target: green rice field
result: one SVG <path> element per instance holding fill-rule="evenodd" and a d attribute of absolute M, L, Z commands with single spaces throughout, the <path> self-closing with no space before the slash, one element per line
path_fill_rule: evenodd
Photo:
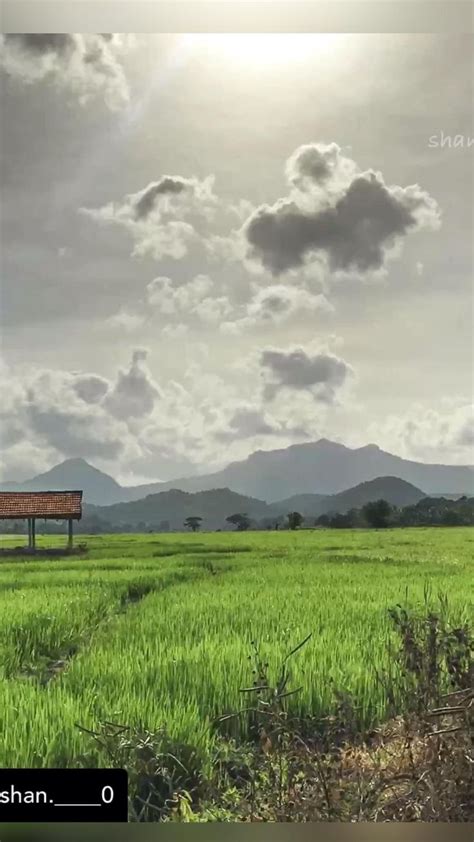
<path fill-rule="evenodd" d="M 252 683 L 251 644 L 255 641 L 274 676 L 284 656 L 311 632 L 311 639 L 291 659 L 291 687 L 303 688 L 287 701 L 294 713 L 316 716 L 331 713 L 335 688 L 353 693 L 364 723 L 384 718 L 385 698 L 375 672 L 385 673 L 390 628 L 386 610 L 397 603 L 414 607 L 427 600 L 436 605 L 440 593 L 448 596 L 448 610 L 455 621 L 472 618 L 474 529 L 421 528 L 383 531 L 309 530 L 286 532 L 87 536 L 87 555 L 54 558 L 2 557 L 0 563 L 0 767 L 107 765 L 107 758 L 76 725 L 93 728 L 105 719 L 151 730 L 166 726 L 172 737 L 197 747 L 205 754 L 212 748 L 216 718 L 242 705 L 241 689 Z M 245 738 L 240 720 L 230 719 L 227 726 L 236 737 Z M 39 536 L 39 547 L 61 542 L 58 538 Z M 0 540 L 1 547 L 18 544 L 18 536 Z"/>

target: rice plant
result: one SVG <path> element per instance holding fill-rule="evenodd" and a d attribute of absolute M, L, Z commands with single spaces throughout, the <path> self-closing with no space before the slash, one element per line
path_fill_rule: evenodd
<path fill-rule="evenodd" d="M 44 560 L 18 559 L 0 562 L 0 766 L 51 766 L 104 765 L 109 761 L 99 744 L 92 746 L 78 726 L 95 730 L 102 721 L 122 722 L 135 729 L 157 732 L 164 728 L 172 739 L 194 747 L 203 758 L 210 757 L 215 739 L 223 731 L 241 741 L 248 737 L 246 719 L 224 716 L 241 706 L 240 690 L 252 683 L 252 651 L 256 642 L 270 678 L 277 679 L 284 655 L 310 634 L 309 641 L 289 662 L 291 685 L 302 689 L 286 700 L 290 713 L 317 721 L 335 712 L 342 692 L 350 695 L 361 726 L 382 720 L 389 704 L 380 677 L 390 669 L 388 642 L 393 631 L 387 610 L 392 606 L 413 607 L 448 593 L 450 615 L 461 623 L 472 615 L 472 529 L 408 529 L 389 531 L 319 531 L 198 535 L 95 536 L 87 539 L 88 552 L 85 557 Z"/>

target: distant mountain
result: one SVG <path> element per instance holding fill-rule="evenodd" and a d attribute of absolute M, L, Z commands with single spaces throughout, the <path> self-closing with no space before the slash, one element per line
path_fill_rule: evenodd
<path fill-rule="evenodd" d="M 84 493 L 84 499 L 92 503 L 102 504 L 117 501 L 123 499 L 123 489 L 114 479 L 105 473 L 95 468 L 83 459 L 79 458 L 65 460 L 48 471 L 22 483 L 0 483 L 1 490 L 22 491 L 57 490 L 77 490 L 82 489 Z"/>
<path fill-rule="evenodd" d="M 345 512 L 352 508 L 359 508 L 369 501 L 382 498 L 399 507 L 417 503 L 425 496 L 423 492 L 406 482 L 395 477 L 383 477 L 360 485 L 336 495 L 297 495 L 272 504 L 250 497 L 238 494 L 226 488 L 192 493 L 174 489 L 149 496 L 141 500 L 107 506 L 85 505 L 85 520 L 95 516 L 116 528 L 158 528 L 167 521 L 167 529 L 182 530 L 184 521 L 188 516 L 199 516 L 203 518 L 202 526 L 203 530 L 227 529 L 232 528 L 225 522 L 228 516 L 235 513 L 246 513 L 252 520 L 259 521 L 264 519 L 270 523 L 280 516 L 296 510 L 312 521 L 323 512 Z M 82 525 L 87 529 L 87 522 Z"/>
<path fill-rule="evenodd" d="M 306 517 L 316 517 L 321 514 L 331 512 L 343 514 L 353 508 L 360 508 L 368 502 L 380 499 L 385 499 L 392 505 L 400 508 L 409 505 L 414 505 L 426 496 L 423 491 L 409 483 L 396 477 L 379 477 L 346 490 L 335 495 L 320 495 L 316 494 L 298 495 L 270 504 L 271 511 L 277 514 L 285 514 L 291 511 L 298 511 Z"/>
<path fill-rule="evenodd" d="M 193 493 L 173 489 L 166 492 L 150 495 L 141 500 L 107 506 L 85 506 L 85 516 L 95 515 L 116 527 L 125 525 L 136 526 L 141 523 L 149 527 L 158 528 L 164 521 L 168 521 L 168 528 L 172 530 L 182 530 L 184 520 L 190 516 L 198 516 L 203 518 L 202 526 L 203 530 L 214 530 L 220 528 L 231 528 L 226 522 L 227 517 L 236 513 L 246 514 L 253 519 L 260 519 L 271 513 L 266 502 L 244 496 L 225 488 Z"/>
<path fill-rule="evenodd" d="M 326 500 L 331 499 L 327 495 L 317 494 L 297 494 L 285 499 L 271 503 L 269 507 L 271 514 L 277 517 L 281 515 L 286 515 L 290 512 L 297 511 L 306 517 L 316 516 L 326 510 L 324 507 Z"/>
<path fill-rule="evenodd" d="M 354 449 L 321 438 L 318 442 L 290 446 L 286 449 L 267 451 L 257 451 L 244 460 L 232 463 L 221 471 L 203 476 L 179 479 L 162 484 L 161 489 L 178 488 L 188 491 L 195 491 L 227 486 L 240 493 L 273 502 L 299 494 L 336 494 L 361 483 L 381 477 L 392 476 L 406 481 L 428 493 L 472 494 L 474 482 L 474 468 L 465 466 L 450 466 L 421 463 L 404 459 L 386 452 L 375 445 Z"/>
<path fill-rule="evenodd" d="M 400 508 L 410 505 L 414 505 L 426 496 L 424 492 L 410 483 L 393 476 L 387 476 L 364 482 L 339 494 L 326 497 L 322 504 L 323 513 L 332 512 L 345 513 L 353 508 L 360 508 L 367 503 L 375 500 L 384 499 L 392 505 Z"/>
<path fill-rule="evenodd" d="M 285 449 L 255 452 L 244 460 L 232 463 L 222 470 L 209 474 L 124 488 L 108 475 L 94 468 L 82 459 L 69 459 L 47 472 L 21 484 L 2 483 L 0 487 L 5 490 L 58 490 L 83 488 L 85 501 L 95 504 L 106 505 L 142 499 L 148 495 L 176 489 L 191 493 L 226 488 L 244 496 L 271 502 L 302 495 L 333 495 L 381 477 L 394 477 L 411 484 L 429 494 L 472 495 L 474 486 L 474 468 L 466 466 L 451 466 L 421 463 L 404 459 L 386 452 L 375 445 L 354 449 L 323 439 L 316 442 L 291 446 Z"/>

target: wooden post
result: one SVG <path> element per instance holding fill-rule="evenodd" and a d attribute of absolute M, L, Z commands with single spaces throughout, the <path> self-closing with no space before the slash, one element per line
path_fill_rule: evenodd
<path fill-rule="evenodd" d="M 70 551 L 73 547 L 73 523 L 72 519 L 68 519 L 68 548 Z"/>
<path fill-rule="evenodd" d="M 31 519 L 29 518 L 27 519 L 28 531 L 28 548 L 31 549 L 32 543 L 31 523 Z"/>
<path fill-rule="evenodd" d="M 35 550 L 36 544 L 36 539 L 35 522 L 35 518 L 31 518 L 31 547 L 34 551 Z"/>

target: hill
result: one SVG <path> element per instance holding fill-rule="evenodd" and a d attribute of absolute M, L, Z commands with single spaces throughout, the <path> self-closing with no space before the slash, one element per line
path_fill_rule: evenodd
<path fill-rule="evenodd" d="M 84 522 L 81 528 L 87 531 L 94 518 L 97 525 L 101 522 L 122 530 L 133 529 L 151 529 L 182 530 L 184 521 L 188 516 L 199 516 L 203 518 L 202 526 L 203 530 L 231 529 L 225 518 L 234 513 L 244 513 L 257 522 L 265 521 L 270 525 L 278 517 L 294 510 L 300 511 L 305 517 L 313 519 L 325 512 L 345 512 L 352 508 L 359 508 L 367 502 L 382 497 L 393 505 L 400 507 L 417 503 L 424 497 L 423 492 L 407 483 L 394 477 L 384 477 L 331 496 L 315 495 L 297 495 L 272 504 L 236 493 L 226 488 L 193 493 L 175 489 L 148 496 L 141 500 L 107 506 L 86 505 Z"/>
<path fill-rule="evenodd" d="M 425 496 L 424 492 L 409 483 L 396 477 L 381 477 L 365 482 L 334 495 L 304 494 L 296 495 L 270 505 L 271 511 L 277 515 L 287 513 L 291 511 L 298 511 L 306 517 L 315 517 L 328 512 L 345 513 L 353 508 L 360 508 L 368 502 L 380 499 L 386 499 L 392 506 L 401 507 L 415 504 Z"/>
<path fill-rule="evenodd" d="M 117 501 L 123 498 L 123 490 L 119 483 L 107 474 L 92 466 L 82 458 L 69 459 L 55 466 L 50 470 L 22 483 L 0 483 L 1 490 L 22 491 L 57 490 L 67 490 L 82 489 L 84 493 L 84 499 L 91 503 L 99 504 Z"/>
<path fill-rule="evenodd" d="M 221 528 L 232 528 L 225 522 L 228 516 L 235 513 L 244 513 L 257 520 L 269 514 L 269 507 L 265 502 L 244 496 L 225 488 L 193 493 L 184 492 L 176 489 L 148 496 L 142 500 L 108 506 L 85 506 L 86 517 L 95 516 L 115 527 L 137 527 L 140 523 L 143 528 L 164 528 L 172 530 L 183 530 L 184 520 L 191 515 L 203 518 L 202 526 L 203 530 L 213 530 Z"/>
<path fill-rule="evenodd" d="M 332 512 L 345 513 L 353 508 L 360 508 L 367 503 L 375 500 L 384 499 L 392 505 L 400 508 L 417 503 L 426 496 L 421 490 L 410 483 L 396 477 L 390 476 L 386 477 L 380 477 L 370 481 L 362 483 L 341 493 L 324 498 L 322 505 L 322 512 Z"/>

